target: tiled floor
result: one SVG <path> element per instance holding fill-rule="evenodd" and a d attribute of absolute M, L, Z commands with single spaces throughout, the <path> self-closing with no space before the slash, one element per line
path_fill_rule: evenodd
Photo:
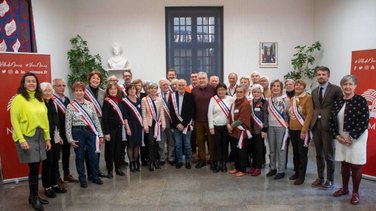
<path fill-rule="evenodd" d="M 361 201 L 359 205 L 354 206 L 349 203 L 350 195 L 337 198 L 331 196 L 333 190 L 324 190 L 312 188 L 309 184 L 315 179 L 316 173 L 314 158 L 314 147 L 311 146 L 306 180 L 305 185 L 295 186 L 287 179 L 292 173 L 292 155 L 290 155 L 286 178 L 277 181 L 272 178 L 267 178 L 264 173 L 269 169 L 264 169 L 261 175 L 257 177 L 245 176 L 238 179 L 227 173 L 212 173 L 208 166 L 201 169 L 186 170 L 186 168 L 176 169 L 168 164 L 164 165 L 161 170 L 150 172 L 144 167 L 140 173 L 131 173 L 126 168 L 127 174 L 123 177 L 116 176 L 112 179 L 104 179 L 104 185 L 90 183 L 87 189 L 80 188 L 78 184 L 68 184 L 68 193 L 59 195 L 53 199 L 49 199 L 50 204 L 45 206 L 45 210 L 149 210 L 255 210 L 287 211 L 296 210 L 336 210 L 340 211 L 349 210 L 376 210 L 376 181 L 362 180 L 360 193 Z M 0 185 L 0 210 L 32 210 L 27 203 L 28 189 L 27 181 L 15 184 Z M 341 178 L 337 166 L 335 186 L 340 186 Z M 44 197 L 42 191 L 40 196 Z M 105 170 L 104 165 L 101 170 Z"/>

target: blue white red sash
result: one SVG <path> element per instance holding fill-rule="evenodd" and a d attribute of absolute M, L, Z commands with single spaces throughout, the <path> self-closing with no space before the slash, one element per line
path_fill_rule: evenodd
<path fill-rule="evenodd" d="M 167 103 L 164 98 L 165 97 L 161 97 L 162 99 L 162 104 L 164 111 L 164 112 L 167 116 L 170 122 L 172 122 L 172 117 L 171 119 L 170 111 L 168 107 Z"/>
<path fill-rule="evenodd" d="M 237 126 L 237 128 L 241 131 L 240 134 L 240 135 L 237 146 L 240 149 L 242 149 L 244 144 L 244 139 L 247 138 L 249 139 L 252 138 L 251 132 L 247 129 L 245 128 L 241 125 Z M 234 102 L 231 106 L 230 111 L 230 115 L 232 119 L 232 122 L 236 121 L 234 119 L 234 114 L 235 116 L 234 111 L 235 105 Z M 247 137 L 244 136 L 247 135 Z"/>
<path fill-rule="evenodd" d="M 254 111 L 253 104 L 252 106 L 252 117 L 258 127 L 261 129 L 264 127 L 263 124 L 263 123 L 259 117 L 258 118 Z"/>
<path fill-rule="evenodd" d="M 154 134 L 153 137 L 156 138 L 157 141 L 160 141 L 161 139 L 161 120 L 160 113 L 159 115 L 156 106 L 153 102 L 152 98 L 150 96 L 146 96 L 146 103 L 150 112 L 152 115 L 152 117 L 155 122 L 154 130 Z"/>
<path fill-rule="evenodd" d="M 71 105 L 75 110 L 77 112 L 81 114 L 82 119 L 86 124 L 92 131 L 96 136 L 96 145 L 95 143 L 96 148 L 96 152 L 99 153 L 100 153 L 101 145 L 99 139 L 98 132 L 93 120 L 84 108 L 75 100 L 71 103 Z"/>
<path fill-rule="evenodd" d="M 303 127 L 305 121 L 303 116 L 300 112 L 297 105 L 296 99 L 295 95 L 293 98 L 292 96 L 292 112 L 295 117 L 298 121 L 301 126 Z M 308 147 L 309 143 L 312 138 L 312 135 L 311 130 L 308 130 L 305 137 L 304 142 L 304 147 Z"/>
<path fill-rule="evenodd" d="M 277 110 L 272 101 L 272 97 L 270 97 L 268 101 L 268 108 L 270 112 L 276 119 L 280 124 L 281 126 L 285 128 L 284 137 L 283 135 L 283 140 L 281 148 L 283 150 L 285 150 L 286 144 L 286 142 L 288 138 L 288 125 L 286 121 L 284 119 L 281 113 Z"/>
<path fill-rule="evenodd" d="M 170 90 L 168 91 L 173 92 L 173 90 L 170 84 L 169 89 Z"/>
<path fill-rule="evenodd" d="M 98 115 L 98 117 L 102 117 L 102 110 L 100 105 L 98 101 L 95 97 L 91 90 L 89 89 L 91 88 L 86 88 L 85 91 L 85 95 L 90 102 L 93 103 L 95 109 Z"/>
<path fill-rule="evenodd" d="M 105 99 L 113 108 L 116 112 L 118 116 L 119 120 L 120 119 L 122 126 L 122 140 L 126 141 L 126 135 L 124 127 L 124 122 L 123 115 L 119 107 L 116 102 L 111 99 L 107 97 Z"/>
<path fill-rule="evenodd" d="M 66 110 L 66 107 L 63 102 L 60 98 L 60 97 L 54 94 L 52 97 L 53 102 L 55 103 L 61 112 L 65 114 Z"/>
<path fill-rule="evenodd" d="M 177 118 L 178 118 L 181 123 L 183 122 L 183 118 L 179 115 L 179 111 L 177 103 L 177 99 L 178 95 L 177 96 L 175 92 L 174 91 L 171 95 L 171 100 L 173 108 Z M 193 130 L 192 121 L 192 119 L 189 124 L 186 126 L 182 132 L 183 134 L 187 134 L 188 131 L 192 131 Z M 182 101 L 181 103 L 183 103 Z"/>
<path fill-rule="evenodd" d="M 221 98 L 220 98 L 216 95 L 212 97 L 214 98 L 214 99 L 220 108 L 226 116 L 228 119 L 230 110 L 228 107 Z"/>
<path fill-rule="evenodd" d="M 142 128 L 142 146 L 145 146 L 144 141 L 144 136 L 143 138 L 144 133 L 143 124 L 142 116 L 141 114 L 136 107 L 128 98 L 129 97 L 125 97 L 122 99 L 130 109 L 137 119 L 137 120 Z"/>

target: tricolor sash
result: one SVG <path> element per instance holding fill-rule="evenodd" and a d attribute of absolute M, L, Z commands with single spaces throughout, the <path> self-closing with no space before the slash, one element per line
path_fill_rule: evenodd
<path fill-rule="evenodd" d="M 281 145 L 281 150 L 285 150 L 286 144 L 286 142 L 288 138 L 288 127 L 287 123 L 284 119 L 281 113 L 277 110 L 272 101 L 272 97 L 270 97 L 268 101 L 268 109 L 270 112 L 276 119 L 280 124 L 281 126 L 285 128 L 285 132 L 283 138 L 282 147 Z"/>
<path fill-rule="evenodd" d="M 179 111 L 177 101 L 177 97 L 178 97 L 174 91 L 171 95 L 171 100 L 174 111 L 176 115 L 180 122 L 183 122 L 183 118 L 179 115 Z M 189 124 L 186 126 L 182 132 L 183 134 L 187 134 L 188 131 L 192 131 L 193 130 L 192 123 L 192 119 Z M 181 103 L 183 103 L 182 101 Z"/>
<path fill-rule="evenodd" d="M 95 109 L 99 117 L 103 116 L 102 115 L 102 110 L 100 105 L 98 101 L 95 97 L 95 96 L 91 90 L 89 89 L 91 88 L 86 88 L 85 91 L 85 95 L 90 102 L 93 103 Z"/>
<path fill-rule="evenodd" d="M 143 123 L 142 116 L 140 112 L 138 110 L 129 99 L 128 97 L 125 97 L 122 99 L 130 109 L 135 116 L 136 116 L 137 120 L 142 128 L 142 146 L 145 146 L 144 139 L 144 134 Z"/>
<path fill-rule="evenodd" d="M 163 97 L 161 97 L 162 99 L 162 104 L 164 111 L 164 112 L 167 116 L 170 122 L 172 122 L 172 117 L 171 119 L 170 111 L 168 107 L 167 103 Z"/>
<path fill-rule="evenodd" d="M 244 139 L 246 138 L 245 136 L 246 134 L 248 139 L 252 138 L 251 132 L 247 129 L 245 128 L 241 125 L 240 125 L 236 127 L 241 131 L 237 146 L 240 149 L 242 149 L 244 144 Z M 236 105 L 232 104 L 230 110 L 230 115 L 232 119 L 232 122 L 236 121 L 234 119 L 234 110 L 235 106 Z"/>
<path fill-rule="evenodd" d="M 298 121 L 301 126 L 303 127 L 305 121 L 303 116 L 300 112 L 297 105 L 296 99 L 295 95 L 293 98 L 292 96 L 292 112 L 295 117 Z M 311 130 L 308 130 L 305 137 L 304 142 L 304 147 L 308 147 L 309 143 L 312 138 L 312 135 Z"/>
<path fill-rule="evenodd" d="M 52 97 L 53 102 L 54 102 L 61 112 L 65 114 L 66 110 L 66 105 L 65 107 L 64 103 L 60 98 L 60 97 L 54 94 Z"/>
<path fill-rule="evenodd" d="M 220 108 L 226 116 L 228 119 L 230 110 L 228 107 L 221 98 L 220 98 L 216 95 L 212 97 L 214 98 L 214 99 Z"/>
<path fill-rule="evenodd" d="M 173 90 L 170 84 L 169 89 L 170 90 L 168 91 L 173 92 Z"/>
<path fill-rule="evenodd" d="M 75 111 L 81 114 L 82 119 L 86 124 L 92 131 L 95 134 L 96 138 L 96 144 L 95 142 L 96 149 L 96 153 L 100 153 L 101 151 L 101 144 L 99 140 L 99 135 L 93 120 L 84 108 L 75 100 L 71 103 L 71 104 Z"/>
<path fill-rule="evenodd" d="M 157 141 L 161 141 L 161 118 L 159 114 L 158 113 L 156 106 L 153 102 L 152 98 L 149 96 L 146 97 L 146 102 L 150 112 L 152 115 L 152 117 L 155 122 L 154 130 L 154 134 L 153 137 L 156 138 Z"/>
<path fill-rule="evenodd" d="M 122 140 L 126 140 L 126 135 L 124 127 L 124 122 L 123 115 L 117 103 L 111 99 L 107 97 L 105 99 L 113 108 L 116 112 L 122 124 Z"/>
<path fill-rule="evenodd" d="M 263 124 L 263 123 L 259 117 L 258 118 L 254 111 L 253 104 L 252 106 L 252 114 L 251 112 L 252 116 L 252 117 L 258 127 L 261 129 L 264 127 Z"/>

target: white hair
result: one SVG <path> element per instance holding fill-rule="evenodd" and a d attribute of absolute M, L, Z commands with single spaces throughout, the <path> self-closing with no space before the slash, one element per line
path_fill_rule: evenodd
<path fill-rule="evenodd" d="M 41 84 L 40 82 L 40 87 L 42 91 L 43 91 L 48 88 L 52 90 L 51 91 L 53 90 L 52 85 L 51 83 L 47 82 L 42 82 Z"/>
<path fill-rule="evenodd" d="M 262 85 L 258 84 L 254 84 L 251 88 L 251 92 L 253 92 L 255 90 L 260 90 L 260 91 L 262 94 L 264 90 L 263 89 Z"/>
<path fill-rule="evenodd" d="M 162 78 L 159 82 L 159 86 L 163 85 L 162 84 L 162 83 L 167 82 L 170 86 L 170 81 L 168 79 L 164 78 Z"/>

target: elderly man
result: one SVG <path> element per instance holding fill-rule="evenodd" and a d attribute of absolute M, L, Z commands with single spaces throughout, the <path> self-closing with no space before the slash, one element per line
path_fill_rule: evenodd
<path fill-rule="evenodd" d="M 261 76 L 259 72 L 255 71 L 251 73 L 252 86 L 254 84 L 259 84 L 259 81 Z"/>
<path fill-rule="evenodd" d="M 169 88 L 170 84 L 169 80 L 165 79 L 161 79 L 159 82 L 160 90 L 160 96 L 162 100 L 162 104 L 166 122 L 166 128 L 162 133 L 161 141 L 157 144 L 159 145 L 158 149 L 160 164 L 164 166 L 166 158 L 165 147 L 165 143 L 167 143 L 167 147 L 168 155 L 167 159 L 170 164 L 173 164 L 175 160 L 175 142 L 173 133 L 171 131 L 171 112 L 168 106 L 170 99 L 170 94 Z"/>
<path fill-rule="evenodd" d="M 236 92 L 236 89 L 238 85 L 237 84 L 238 76 L 237 74 L 233 72 L 228 75 L 228 79 L 229 85 L 227 91 L 227 95 L 231 96 L 235 96 Z"/>
<path fill-rule="evenodd" d="M 58 109 L 58 115 L 59 119 L 60 129 L 61 130 L 60 135 L 63 140 L 63 144 L 61 149 L 62 151 L 62 163 L 64 175 L 64 181 L 69 182 L 78 182 L 78 180 L 73 177 L 70 173 L 69 162 L 71 147 L 67 140 L 65 132 L 65 114 L 66 108 L 70 103 L 70 101 L 68 97 L 64 95 L 66 85 L 63 79 L 57 78 L 53 80 L 53 87 L 55 94 L 54 92 L 53 98 L 52 98 Z M 63 181 L 59 178 L 58 183 L 61 183 L 58 185 L 63 185 Z"/>
<path fill-rule="evenodd" d="M 208 77 L 206 72 L 198 72 L 198 86 L 194 87 L 192 93 L 194 97 L 195 105 L 195 120 L 196 140 L 198 147 L 199 161 L 195 167 L 200 168 L 206 166 L 206 153 L 205 140 L 207 140 L 208 147 L 210 156 L 209 160 L 212 169 L 214 166 L 215 154 L 214 141 L 209 129 L 207 113 L 208 113 L 208 107 L 210 100 L 216 93 L 215 88 L 208 84 Z"/>
<path fill-rule="evenodd" d="M 213 76 L 210 76 L 209 80 L 209 84 L 215 88 L 219 83 L 219 77 L 215 75 L 211 75 Z"/>
<path fill-rule="evenodd" d="M 176 153 L 177 157 L 176 162 L 176 168 L 178 169 L 182 167 L 183 163 L 183 156 L 182 147 L 184 144 L 185 164 L 186 169 L 191 169 L 191 148 L 190 139 L 192 128 L 192 123 L 194 112 L 194 100 L 192 94 L 185 92 L 186 82 L 183 78 L 178 81 L 178 90 L 171 94 L 169 105 L 172 122 L 171 127 L 173 131 L 176 143 Z"/>
<path fill-rule="evenodd" d="M 335 150 L 335 142 L 329 129 L 329 122 L 331 109 L 334 102 L 338 99 L 343 97 L 343 95 L 340 87 L 329 83 L 330 71 L 327 67 L 322 66 L 316 68 L 316 75 L 319 86 L 312 90 L 312 98 L 314 105 L 314 113 L 310 125 L 313 132 L 313 137 L 316 149 L 316 157 L 318 177 L 312 184 L 312 187 L 319 187 L 324 189 L 328 189 L 333 187 L 334 174 L 335 170 L 335 162 L 334 158 Z M 326 180 L 324 183 L 324 176 L 325 162 L 327 170 Z"/>
<path fill-rule="evenodd" d="M 191 91 L 197 84 L 198 83 L 197 78 L 197 72 L 192 72 L 190 76 L 190 78 L 191 84 L 186 86 L 186 92 L 191 93 Z"/>

